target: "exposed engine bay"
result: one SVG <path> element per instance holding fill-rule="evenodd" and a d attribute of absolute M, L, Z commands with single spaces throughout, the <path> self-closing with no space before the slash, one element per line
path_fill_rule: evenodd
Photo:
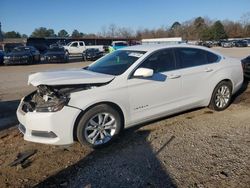
<path fill-rule="evenodd" d="M 37 86 L 38 89 L 25 97 L 23 101 L 22 111 L 26 112 L 53 112 L 58 111 L 64 107 L 68 102 L 70 98 L 70 93 L 91 89 L 95 87 L 99 87 L 108 83 L 104 83 L 100 84 L 90 84 L 70 85 L 61 85 L 55 86 L 41 85 Z"/>

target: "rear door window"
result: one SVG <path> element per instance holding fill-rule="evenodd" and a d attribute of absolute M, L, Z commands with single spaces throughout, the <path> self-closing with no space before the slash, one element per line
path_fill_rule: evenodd
<path fill-rule="evenodd" d="M 176 56 L 178 60 L 178 67 L 181 68 L 186 68 L 203 65 L 208 63 L 206 56 L 206 55 L 205 51 L 199 49 L 191 48 L 176 48 Z"/>
<path fill-rule="evenodd" d="M 204 65 L 218 62 L 220 58 L 219 56 L 213 53 L 209 52 L 205 50 L 193 48 L 176 48 L 175 51 L 178 67 L 179 68 L 187 68 L 191 67 L 200 66 Z"/>
<path fill-rule="evenodd" d="M 207 57 L 208 63 L 214 63 L 219 61 L 220 57 L 217 55 L 213 53 L 209 52 L 207 52 Z"/>

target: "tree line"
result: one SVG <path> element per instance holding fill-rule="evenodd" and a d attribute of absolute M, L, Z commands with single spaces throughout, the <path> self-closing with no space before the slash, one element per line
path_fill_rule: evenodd
<path fill-rule="evenodd" d="M 118 37 L 127 38 L 134 38 L 139 39 L 169 37 L 181 37 L 185 40 L 199 40 L 203 41 L 224 39 L 231 38 L 241 38 L 250 37 L 250 12 L 243 15 L 241 21 L 233 21 L 227 20 L 219 21 L 221 20 L 213 21 L 208 18 L 204 17 L 198 17 L 181 23 L 177 21 L 173 23 L 170 27 L 162 27 L 155 29 L 142 29 L 134 30 L 130 28 L 126 27 L 120 27 L 114 24 L 110 24 L 109 26 L 103 26 L 100 32 L 96 33 L 86 33 L 80 32 L 76 29 L 70 34 L 64 29 L 60 30 L 57 34 L 53 29 L 43 27 L 37 28 L 33 31 L 30 37 L 71 37 L 75 38 L 88 37 L 102 37 L 106 38 L 110 37 L 114 38 Z M 11 31 L 3 33 L 4 38 L 27 38 L 28 36 L 15 31 Z"/>

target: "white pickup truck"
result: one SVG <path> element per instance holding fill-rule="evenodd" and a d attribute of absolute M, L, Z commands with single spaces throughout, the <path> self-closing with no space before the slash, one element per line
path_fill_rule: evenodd
<path fill-rule="evenodd" d="M 73 55 L 82 54 L 86 49 L 91 48 L 96 48 L 100 50 L 100 51 L 104 51 L 103 45 L 92 45 L 86 46 L 84 42 L 82 41 L 74 41 L 69 43 L 65 46 L 63 46 L 68 54 L 71 55 Z"/>

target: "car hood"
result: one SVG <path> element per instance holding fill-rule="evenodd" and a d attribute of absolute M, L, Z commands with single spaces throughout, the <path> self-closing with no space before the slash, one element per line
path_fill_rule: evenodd
<path fill-rule="evenodd" d="M 106 83 L 112 80 L 116 76 L 92 72 L 87 70 L 81 69 L 72 69 L 68 70 L 55 71 L 47 72 L 40 72 L 30 75 L 28 79 L 28 84 L 31 85 L 35 86 L 42 85 L 48 85 L 52 86 L 59 85 L 66 85 L 85 84 L 89 84 Z"/>
<path fill-rule="evenodd" d="M 25 55 L 29 56 L 31 54 L 28 52 L 11 52 L 6 55 L 6 56 L 10 57 L 17 56 L 25 56 Z"/>

